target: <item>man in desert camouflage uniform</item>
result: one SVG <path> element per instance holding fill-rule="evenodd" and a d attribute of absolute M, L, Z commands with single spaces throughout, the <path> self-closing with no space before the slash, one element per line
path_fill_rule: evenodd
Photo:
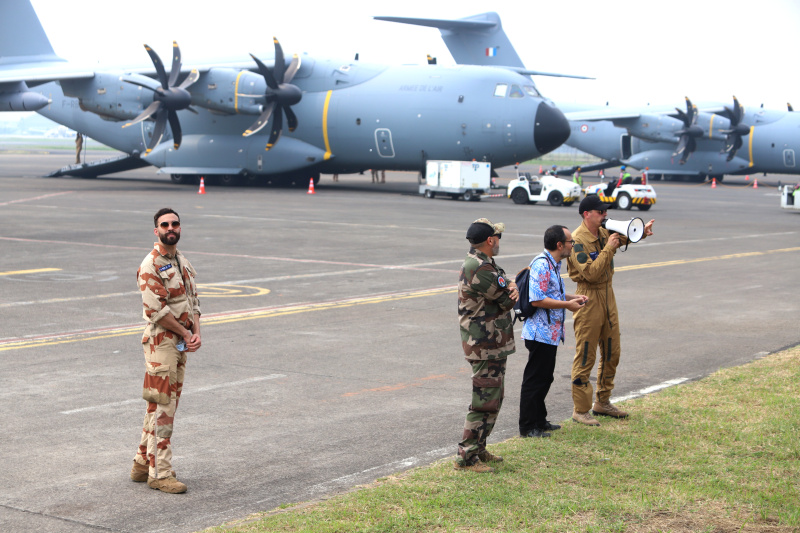
<path fill-rule="evenodd" d="M 466 419 L 462 439 L 458 446 L 458 458 L 455 463 L 455 469 L 484 473 L 495 471 L 487 462 L 502 462 L 502 457 L 493 455 L 486 450 L 486 443 L 496 421 L 504 396 L 504 379 L 507 356 L 515 351 L 512 309 L 519 296 L 514 281 L 506 278 L 504 271 L 497 266 L 493 257 L 499 254 L 499 242 L 505 227 L 503 223 L 493 224 L 483 217 L 471 224 L 467 232 L 467 239 L 472 245 L 461 269 L 458 290 L 459 299 L 458 308 L 462 345 L 467 361 L 472 365 L 472 399 Z"/>
<path fill-rule="evenodd" d="M 181 493 L 187 490 L 186 485 L 177 480 L 171 464 L 172 454 L 170 439 L 172 434 L 174 416 L 182 390 L 187 353 L 195 351 L 201 347 L 200 327 L 200 309 L 195 280 L 196 272 L 186 258 L 176 248 L 181 232 L 179 215 L 170 208 L 163 208 L 154 215 L 155 233 L 159 240 L 140 265 L 137 276 L 144 306 L 143 317 L 147 323 L 142 339 L 146 369 L 143 388 L 143 398 L 148 402 L 139 446 L 131 472 L 131 480 L 139 482 L 147 481 L 149 487 L 169 493 Z"/>

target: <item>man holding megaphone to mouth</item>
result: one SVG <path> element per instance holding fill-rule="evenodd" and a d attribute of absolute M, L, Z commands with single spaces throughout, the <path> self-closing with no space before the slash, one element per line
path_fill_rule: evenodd
<path fill-rule="evenodd" d="M 608 205 L 602 202 L 597 195 L 589 195 L 581 201 L 579 208 L 583 223 L 572 233 L 574 244 L 573 252 L 567 260 L 568 274 L 577 285 L 576 295 L 584 295 L 588 297 L 586 304 L 574 313 L 574 328 L 576 340 L 576 350 L 571 373 L 574 409 L 572 417 L 575 422 L 591 426 L 601 425 L 591 414 L 622 418 L 629 415 L 612 404 L 610 400 L 620 356 L 620 333 L 616 303 L 612 285 L 614 270 L 613 258 L 618 248 L 631 242 L 636 242 L 653 234 L 654 219 L 642 225 L 641 220 L 628 222 L 608 221 L 606 217 Z M 596 401 L 592 404 L 593 392 L 589 377 L 594 365 L 598 346 L 601 355 L 597 373 L 597 386 Z"/>

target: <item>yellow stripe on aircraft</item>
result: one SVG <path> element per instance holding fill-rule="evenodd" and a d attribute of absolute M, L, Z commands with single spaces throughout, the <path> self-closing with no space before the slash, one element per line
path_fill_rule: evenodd
<path fill-rule="evenodd" d="M 326 95 L 323 111 L 322 123 L 324 142 L 326 151 L 324 156 L 324 160 L 329 160 L 332 154 L 331 150 L 328 133 L 328 116 L 330 100 L 332 95 L 332 90 L 329 90 Z"/>
<path fill-rule="evenodd" d="M 236 113 L 238 114 L 238 103 L 239 89 L 238 89 L 240 78 L 243 75 L 244 71 L 240 71 L 238 75 L 237 76 L 235 84 L 234 101 L 234 108 Z"/>
<path fill-rule="evenodd" d="M 749 165 L 750 167 L 754 166 L 753 159 L 753 142 L 754 126 L 750 126 L 749 141 L 749 158 L 750 160 Z"/>

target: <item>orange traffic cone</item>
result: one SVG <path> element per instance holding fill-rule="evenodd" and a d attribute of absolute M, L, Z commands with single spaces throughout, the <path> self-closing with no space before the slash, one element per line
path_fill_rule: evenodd
<path fill-rule="evenodd" d="M 307 190 L 307 194 L 315 194 L 314 183 L 314 182 L 313 178 L 310 178 L 308 192 Z"/>
<path fill-rule="evenodd" d="M 542 165 L 540 165 L 538 173 L 541 175 L 543 173 L 543 169 Z"/>
<path fill-rule="evenodd" d="M 712 189 L 717 187 L 716 180 L 715 176 L 713 179 L 712 177 L 712 182 L 711 187 Z"/>
<path fill-rule="evenodd" d="M 756 189 L 758 188 L 757 178 L 754 178 L 753 188 Z"/>
<path fill-rule="evenodd" d="M 750 177 L 749 175 L 746 175 L 746 181 L 749 181 Z"/>
<path fill-rule="evenodd" d="M 198 194 L 206 194 L 204 183 L 204 179 L 205 178 L 201 177 L 200 185 L 199 187 Z"/>

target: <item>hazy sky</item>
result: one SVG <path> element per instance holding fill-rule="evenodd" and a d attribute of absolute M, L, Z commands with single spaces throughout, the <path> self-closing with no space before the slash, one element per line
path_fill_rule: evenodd
<path fill-rule="evenodd" d="M 271 58 L 273 34 L 279 38 L 287 55 L 294 53 L 350 58 L 358 51 L 363 62 L 424 63 L 428 53 L 437 57 L 441 65 L 453 62 L 436 29 L 372 20 L 379 15 L 436 18 L 460 18 L 492 10 L 499 12 L 505 31 L 528 69 L 597 77 L 592 81 L 538 77 L 534 79 L 542 92 L 557 102 L 623 105 L 656 104 L 682 104 L 684 95 L 696 101 L 730 101 L 734 93 L 745 106 L 784 108 L 788 100 L 800 109 L 800 69 L 796 58 L 800 42 L 795 36 L 800 26 L 800 2 L 795 0 L 721 1 L 590 0 L 481 2 L 472 0 L 445 2 L 409 0 L 397 3 L 361 0 L 323 3 L 295 1 L 248 0 L 199 2 L 184 0 L 140 1 L 118 0 L 32 0 L 56 53 L 67 59 L 85 62 L 149 62 L 142 43 L 151 45 L 168 64 L 172 40 L 178 40 L 185 62 L 211 56 L 237 56 L 251 52 Z"/>

